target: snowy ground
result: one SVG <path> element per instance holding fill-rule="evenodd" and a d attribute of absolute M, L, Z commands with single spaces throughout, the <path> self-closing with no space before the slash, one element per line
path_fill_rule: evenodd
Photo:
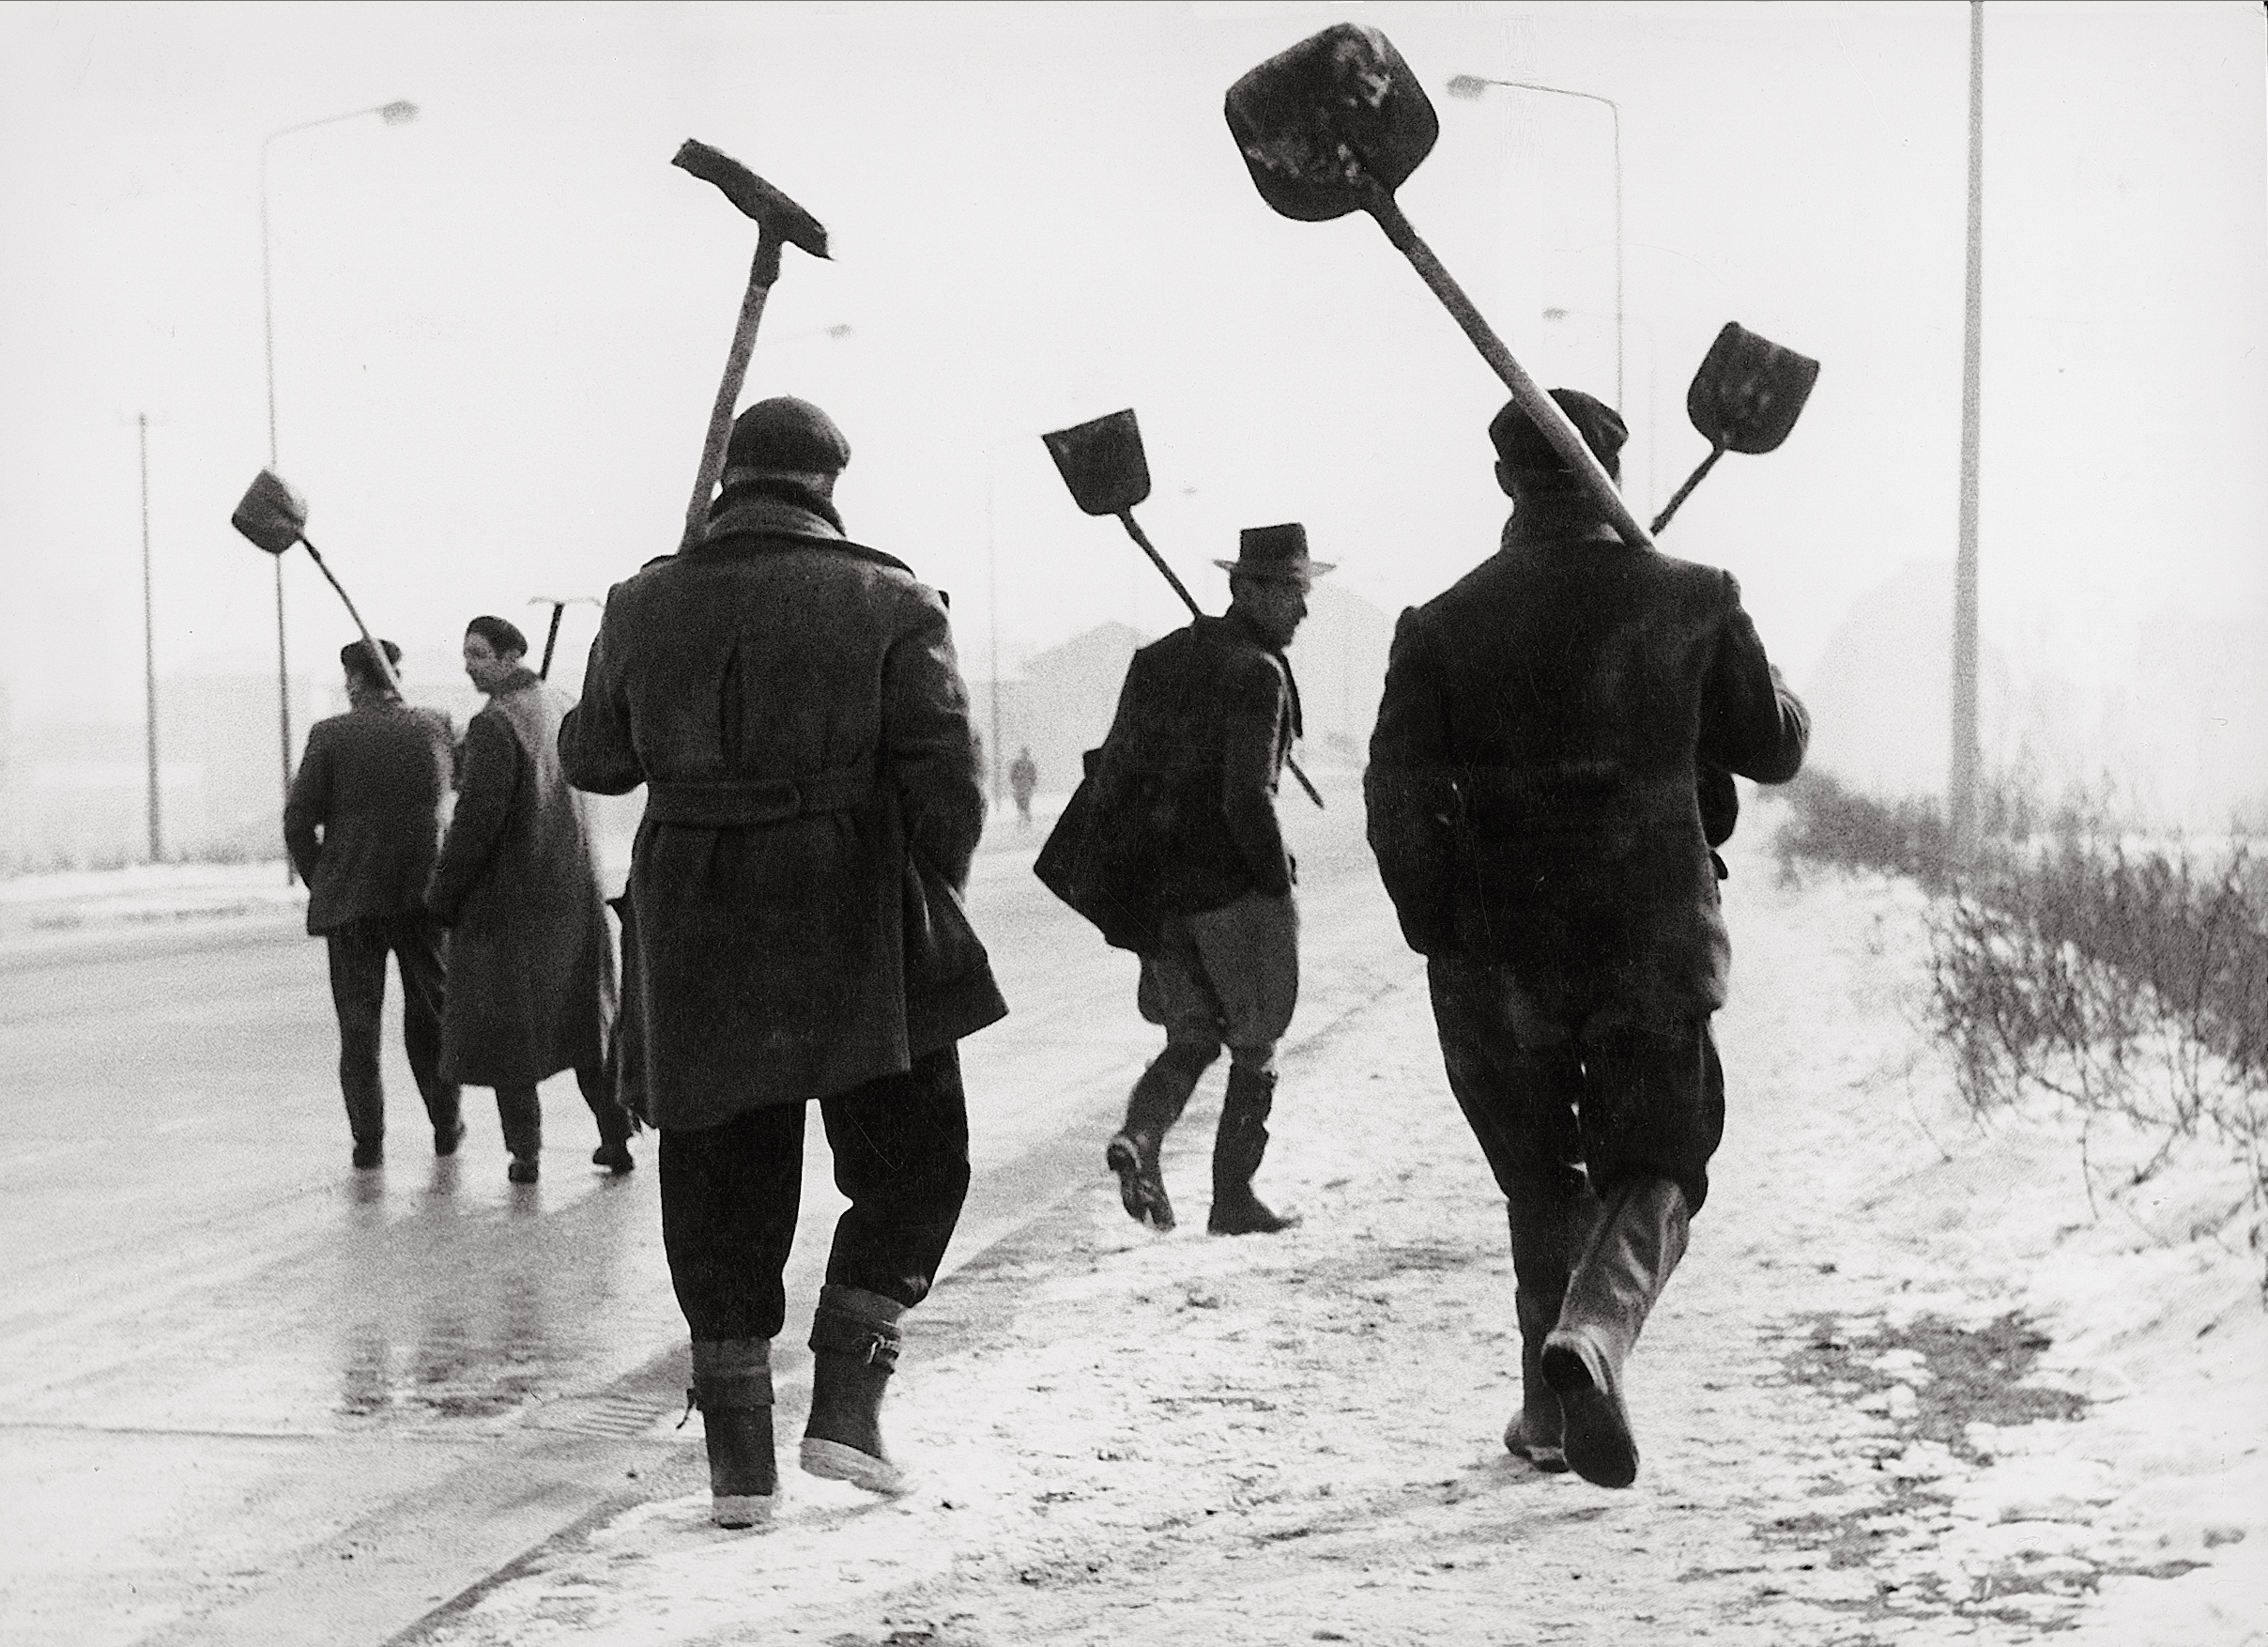
<path fill-rule="evenodd" d="M 1167 1151 L 1184 1227 L 1161 1239 L 1127 1222 L 1098 1160 L 1096 1181 L 954 1275 L 914 1316 L 886 1416 L 895 1449 L 924 1473 L 916 1494 L 885 1503 L 792 1470 L 804 1392 L 782 1389 L 782 1513 L 770 1531 L 730 1534 L 710 1527 L 697 1419 L 615 1512 L 560 1536 L 412 1635 L 429 1644 L 820 1642 L 834 1647 L 1037 1643 L 1866 1643 L 2058 1639 L 2113 1647 L 2202 1647 L 2268 1641 L 2268 1331 L 2235 1169 L 2204 1150 L 2122 1191 L 2115 1141 L 2094 1129 L 2092 1204 L 2072 1123 L 2052 1116 L 1973 1122 L 1918 1030 L 1923 949 L 1919 900 L 1898 886 L 1831 879 L 1785 890 L 1754 851 L 1735 860 L 1736 1002 L 1720 1022 L 1734 1112 L 1709 1209 L 1632 1366 L 1632 1399 L 1645 1457 L 1638 1485 L 1619 1494 L 1529 1470 L 1497 1439 L 1516 1402 L 1517 1346 L 1499 1201 L 1442 1082 L 1418 972 L 1291 1049 L 1262 1193 L 1307 1220 L 1284 1238 L 1218 1239 L 1202 1232 L 1215 1074 Z"/>

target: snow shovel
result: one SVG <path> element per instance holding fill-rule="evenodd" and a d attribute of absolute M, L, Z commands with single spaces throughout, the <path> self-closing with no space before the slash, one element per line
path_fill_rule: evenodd
<path fill-rule="evenodd" d="M 735 407 L 743 383 L 758 328 L 772 286 L 780 275 L 783 247 L 791 243 L 817 258 L 829 258 L 827 232 L 819 222 L 786 194 L 723 152 L 697 140 L 687 139 L 670 163 L 717 187 L 737 208 L 757 223 L 760 234 L 726 369 L 711 416 L 695 491 L 689 507 L 683 543 L 697 542 L 705 523 L 711 496 L 722 472 Z"/>
<path fill-rule="evenodd" d="M 538 596 L 529 599 L 529 605 L 549 605 L 552 608 L 541 664 L 537 672 L 540 679 L 547 679 L 548 670 L 552 661 L 564 608 L 567 604 L 586 604 L 602 607 L 602 602 L 593 597 L 575 596 L 564 597 Z"/>
<path fill-rule="evenodd" d="M 1820 370 L 1819 363 L 1728 321 L 1714 340 L 1688 390 L 1687 408 L 1690 421 L 1712 449 L 1651 523 L 1651 531 L 1660 533 L 1691 492 L 1727 451 L 1759 455 L 1775 450 L 1784 442 L 1804 407 Z"/>
<path fill-rule="evenodd" d="M 1224 102 L 1227 121 L 1262 198 L 1280 214 L 1299 221 L 1328 221 L 1356 210 L 1367 211 L 1408 259 L 1563 460 L 1571 467 L 1627 543 L 1651 547 L 1651 539 L 1571 423 L 1520 364 L 1408 222 L 1393 193 L 1429 155 L 1438 136 L 1438 118 L 1414 72 L 1380 30 L 1342 23 L 1326 29 L 1249 70 L 1229 89 Z"/>
<path fill-rule="evenodd" d="M 262 469 L 231 516 L 231 524 L 256 546 L 279 559 L 296 544 L 302 545 L 347 608 L 388 686 L 399 696 L 402 684 L 384 650 L 369 630 L 351 599 L 303 530 L 308 515 L 307 501 L 271 469 Z"/>
<path fill-rule="evenodd" d="M 1193 595 L 1156 548 L 1132 514 L 1133 508 L 1149 497 L 1151 482 L 1135 412 L 1129 408 L 1041 437 L 1078 505 L 1090 516 L 1115 516 L 1194 616 L 1203 615 Z M 1287 756 L 1286 766 L 1317 808 L 1325 807 L 1323 797 L 1296 763 Z"/>

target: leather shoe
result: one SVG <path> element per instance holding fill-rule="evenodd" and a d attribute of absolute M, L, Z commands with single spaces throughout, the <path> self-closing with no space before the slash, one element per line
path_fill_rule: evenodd
<path fill-rule="evenodd" d="M 514 1158 L 508 1164 L 508 1180 L 514 1184 L 533 1184 L 539 1180 L 539 1162 L 531 1158 Z"/>
<path fill-rule="evenodd" d="M 436 1157 L 448 1157 L 453 1155 L 467 1133 L 467 1124 L 461 1119 L 447 1128 L 436 1128 L 434 1134 L 434 1146 Z"/>
<path fill-rule="evenodd" d="M 355 1170 L 373 1170 L 383 1162 L 383 1142 L 359 1142 L 354 1145 L 352 1154 L 352 1165 Z"/>
<path fill-rule="evenodd" d="M 635 1169 L 636 1161 L 625 1142 L 601 1144 L 590 1158 L 592 1164 L 605 1167 L 616 1175 L 627 1174 Z"/>

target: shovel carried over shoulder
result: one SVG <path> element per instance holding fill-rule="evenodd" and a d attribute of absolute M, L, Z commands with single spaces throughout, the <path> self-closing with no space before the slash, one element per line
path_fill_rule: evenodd
<path fill-rule="evenodd" d="M 1133 508 L 1150 496 L 1151 479 L 1135 413 L 1129 408 L 1041 437 L 1079 507 L 1089 516 L 1115 516 L 1194 616 L 1204 615 L 1193 595 L 1163 558 L 1134 517 Z M 1295 762 L 1286 757 L 1286 767 L 1318 808 L 1326 805 L 1319 792 Z"/>
<path fill-rule="evenodd" d="M 231 516 L 231 524 L 256 546 L 279 559 L 296 544 L 302 545 L 347 608 L 372 657 L 390 688 L 399 695 L 402 685 L 390 659 L 363 621 L 354 604 L 315 546 L 303 533 L 309 508 L 303 497 L 270 468 L 261 469 Z"/>
<path fill-rule="evenodd" d="M 1416 231 L 1394 199 L 1394 192 L 1428 156 L 1438 136 L 1438 117 L 1414 72 L 1380 30 L 1345 23 L 1324 30 L 1249 71 L 1228 90 L 1223 112 L 1261 197 L 1280 214 L 1299 221 L 1328 221 L 1356 210 L 1368 212 L 1418 271 L 1627 543 L 1651 546 L 1650 536 L 1631 512 L 1609 475 L 1564 413 L 1525 370 Z"/>
<path fill-rule="evenodd" d="M 1690 421 L 1712 450 L 1652 521 L 1651 531 L 1660 533 L 1691 493 L 1727 451 L 1759 455 L 1775 450 L 1785 441 L 1807 402 L 1821 367 L 1819 363 L 1729 321 L 1718 334 L 1688 389 L 1687 408 Z"/>

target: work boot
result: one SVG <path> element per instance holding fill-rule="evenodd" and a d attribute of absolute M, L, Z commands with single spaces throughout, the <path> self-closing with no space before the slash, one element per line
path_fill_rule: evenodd
<path fill-rule="evenodd" d="M 821 1478 L 843 1480 L 878 1494 L 897 1495 L 909 1489 L 909 1478 L 887 1455 L 879 1426 L 880 1408 L 887 1381 L 897 1362 L 900 1335 L 896 1321 L 904 1307 L 894 1301 L 856 1288 L 830 1284 L 822 1286 L 809 1340 L 814 1356 L 811 1408 L 801 1448 L 801 1468 Z"/>
<path fill-rule="evenodd" d="M 1619 1188 L 1611 1198 L 1572 1273 L 1557 1324 L 1545 1340 L 1540 1370 L 1564 1409 L 1564 1451 L 1569 1465 L 1586 1480 L 1601 1486 L 1625 1487 L 1635 1480 L 1639 1455 L 1622 1394 L 1622 1369 L 1652 1305 L 1686 1249 L 1689 1215 L 1683 1192 L 1669 1178 L 1643 1178 Z"/>
<path fill-rule="evenodd" d="M 741 1530 L 769 1522 L 778 1488 L 773 1428 L 774 1392 L 769 1365 L 769 1339 L 743 1339 L 693 1342 L 693 1385 L 688 1391 L 688 1403 L 702 1412 L 713 1494 L 712 1520 L 720 1527 Z"/>
<path fill-rule="evenodd" d="M 1296 1217 L 1279 1216 L 1256 1198 L 1250 1183 L 1264 1157 L 1269 1136 L 1264 1124 L 1271 1110 L 1277 1077 L 1275 1072 L 1232 1067 L 1217 1132 L 1212 1160 L 1213 1195 L 1207 1224 L 1209 1233 L 1224 1235 L 1276 1234 L 1297 1224 Z"/>
<path fill-rule="evenodd" d="M 1547 1336 L 1558 1321 L 1572 1259 L 1582 1250 L 1596 1214 L 1596 1201 L 1584 1185 L 1569 1186 L 1547 1180 L 1522 1185 L 1508 1201 L 1508 1223 L 1516 1279 L 1516 1315 L 1521 1335 L 1522 1404 L 1503 1434 L 1507 1449 L 1540 1471 L 1555 1474 L 1569 1469 L 1563 1448 L 1563 1415 L 1559 1400 L 1541 1374 L 1541 1358 Z"/>
<path fill-rule="evenodd" d="M 1198 1081 L 1218 1055 L 1218 1048 L 1170 1044 L 1145 1070 L 1130 1094 L 1126 1121 L 1106 1147 L 1106 1165 L 1119 1177 L 1123 1207 L 1130 1217 L 1162 1232 L 1175 1227 L 1175 1218 L 1162 1178 L 1159 1156 L 1165 1135 L 1182 1113 Z"/>

